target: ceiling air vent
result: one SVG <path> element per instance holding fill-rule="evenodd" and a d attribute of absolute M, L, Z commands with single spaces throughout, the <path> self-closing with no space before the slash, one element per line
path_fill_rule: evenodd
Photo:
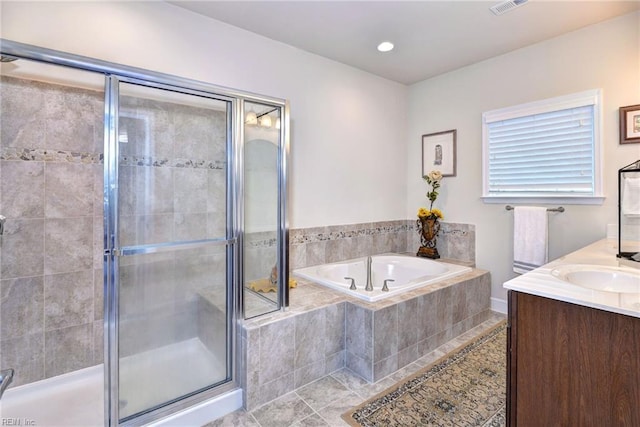
<path fill-rule="evenodd" d="M 501 15 L 518 7 L 526 3 L 529 0 L 507 0 L 490 7 L 491 12 L 495 15 Z"/>

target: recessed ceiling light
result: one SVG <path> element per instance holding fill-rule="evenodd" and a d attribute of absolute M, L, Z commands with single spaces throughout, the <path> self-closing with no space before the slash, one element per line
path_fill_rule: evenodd
<path fill-rule="evenodd" d="M 378 51 L 383 52 L 387 52 L 391 51 L 394 47 L 393 43 L 392 43 L 388 41 L 384 41 L 377 46 Z"/>

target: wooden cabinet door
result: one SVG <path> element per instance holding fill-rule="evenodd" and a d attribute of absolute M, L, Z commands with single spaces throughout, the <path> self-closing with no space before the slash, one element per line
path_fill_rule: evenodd
<path fill-rule="evenodd" d="M 508 425 L 522 427 L 537 426 L 640 426 L 640 319 L 518 292 L 510 291 L 508 354 Z"/>

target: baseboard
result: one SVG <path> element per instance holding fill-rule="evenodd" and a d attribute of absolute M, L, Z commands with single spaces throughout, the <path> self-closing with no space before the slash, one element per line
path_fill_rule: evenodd
<path fill-rule="evenodd" d="M 507 308 L 508 310 L 507 301 L 505 300 L 491 297 L 493 298 L 490 299 L 491 303 L 491 310 L 497 312 L 505 314 L 507 314 Z"/>

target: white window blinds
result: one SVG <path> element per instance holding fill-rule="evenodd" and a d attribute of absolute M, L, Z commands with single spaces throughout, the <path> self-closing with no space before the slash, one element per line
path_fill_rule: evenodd
<path fill-rule="evenodd" d="M 564 96 L 561 102 L 554 104 L 553 100 L 544 101 L 544 107 L 539 103 L 516 107 L 510 112 L 505 109 L 484 114 L 484 155 L 485 159 L 484 196 L 515 197 L 556 197 L 593 196 L 597 195 L 596 170 L 597 149 L 596 102 L 568 102 Z"/>

